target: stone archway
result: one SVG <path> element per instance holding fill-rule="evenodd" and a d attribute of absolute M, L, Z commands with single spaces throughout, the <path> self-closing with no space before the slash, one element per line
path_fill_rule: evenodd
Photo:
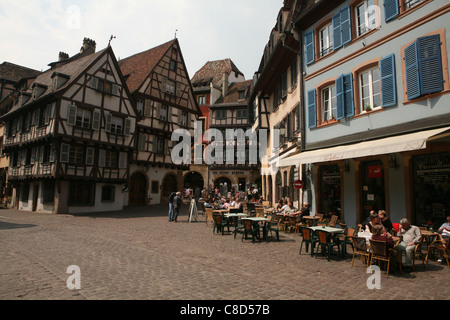
<path fill-rule="evenodd" d="M 186 173 L 184 177 L 184 181 L 183 183 L 184 188 L 190 188 L 195 189 L 193 188 L 198 187 L 201 189 L 200 190 L 205 186 L 203 177 L 202 176 L 200 173 L 193 171 Z"/>

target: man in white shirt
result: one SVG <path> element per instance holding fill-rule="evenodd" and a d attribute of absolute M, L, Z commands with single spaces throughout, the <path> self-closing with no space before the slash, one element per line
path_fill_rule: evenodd
<path fill-rule="evenodd" d="M 420 230 L 417 226 L 413 226 L 406 218 L 400 219 L 400 224 L 399 229 L 401 237 L 401 242 L 396 247 L 400 254 L 405 251 L 405 259 L 404 268 L 405 272 L 411 272 L 411 267 L 412 255 L 414 251 L 416 245 L 421 242 L 422 236 Z"/>
<path fill-rule="evenodd" d="M 438 231 L 445 240 L 449 238 L 450 236 L 450 215 L 447 215 L 446 220 L 446 222 L 442 224 Z"/>

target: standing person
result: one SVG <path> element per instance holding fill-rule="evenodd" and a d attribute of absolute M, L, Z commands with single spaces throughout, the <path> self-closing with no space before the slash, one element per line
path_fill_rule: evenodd
<path fill-rule="evenodd" d="M 399 232 L 401 237 L 401 241 L 396 247 L 400 254 L 405 251 L 405 261 L 404 268 L 405 272 L 411 272 L 411 265 L 412 255 L 414 251 L 416 245 L 422 241 L 422 236 L 419 227 L 411 225 L 408 219 L 404 218 L 400 220 Z"/>
<path fill-rule="evenodd" d="M 176 195 L 176 192 L 172 192 L 169 197 L 169 222 L 173 221 L 174 215 L 174 204 L 173 202 Z"/>
<path fill-rule="evenodd" d="M 174 204 L 174 216 L 173 221 L 177 222 L 177 220 L 179 213 L 180 208 L 182 204 L 182 197 L 181 192 L 177 192 L 173 202 Z"/>

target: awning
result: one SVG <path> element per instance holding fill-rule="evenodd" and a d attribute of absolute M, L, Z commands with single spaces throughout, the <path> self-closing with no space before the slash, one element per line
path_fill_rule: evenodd
<path fill-rule="evenodd" d="M 282 167 L 297 165 L 304 163 L 315 163 L 349 159 L 377 155 L 394 153 L 425 149 L 427 141 L 431 140 L 444 132 L 450 130 L 450 126 L 444 128 L 422 131 L 414 133 L 379 139 L 370 141 L 366 141 L 354 144 L 328 148 L 306 151 L 279 161 L 279 166 Z"/>

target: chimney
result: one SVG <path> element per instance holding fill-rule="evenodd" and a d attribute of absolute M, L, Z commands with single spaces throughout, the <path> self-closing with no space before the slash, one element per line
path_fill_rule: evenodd
<path fill-rule="evenodd" d="M 88 38 L 84 38 L 82 48 L 81 46 L 80 53 L 83 54 L 88 54 L 95 53 L 96 51 L 96 43 L 95 41 Z"/>
<path fill-rule="evenodd" d="M 61 52 L 60 51 L 59 56 L 58 62 L 61 62 L 66 60 L 70 57 L 69 56 L 67 53 Z"/>
<path fill-rule="evenodd" d="M 226 72 L 224 72 L 223 77 L 222 90 L 222 94 L 224 98 L 228 93 L 228 89 L 229 85 L 228 80 L 228 73 Z"/>

